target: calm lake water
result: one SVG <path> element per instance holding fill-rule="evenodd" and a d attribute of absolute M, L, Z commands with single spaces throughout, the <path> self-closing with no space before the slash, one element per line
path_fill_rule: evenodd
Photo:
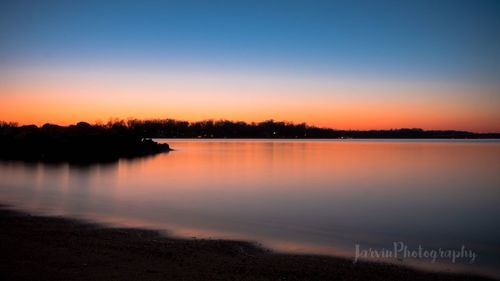
<path fill-rule="evenodd" d="M 355 247 L 393 250 L 393 242 L 402 242 L 411 250 L 417 250 L 420 244 L 424 250 L 452 249 L 459 251 L 463 245 L 477 254 L 474 263 L 458 258 L 454 264 L 444 257 L 433 264 L 429 259 L 382 259 L 387 261 L 442 270 L 466 270 L 499 276 L 500 250 L 500 141 L 406 141 L 390 140 L 376 141 L 216 140 L 159 140 L 169 143 L 175 151 L 150 157 L 89 166 L 30 164 L 19 162 L 0 162 L 0 202 L 22 210 L 87 219 L 120 225 L 148 227 L 165 230 L 172 235 L 252 240 L 279 251 L 355 256 Z"/>

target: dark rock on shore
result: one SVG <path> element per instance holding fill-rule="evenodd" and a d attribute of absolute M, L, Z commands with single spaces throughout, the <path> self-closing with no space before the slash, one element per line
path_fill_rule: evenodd
<path fill-rule="evenodd" d="M 168 144 L 160 144 L 153 141 L 139 132 L 120 123 L 103 126 L 82 122 L 65 127 L 51 124 L 46 124 L 39 128 L 34 125 L 24 126 L 4 125 L 0 126 L 0 159 L 53 162 L 64 161 L 75 162 L 97 162 L 114 161 L 120 158 L 130 158 L 170 151 Z"/>

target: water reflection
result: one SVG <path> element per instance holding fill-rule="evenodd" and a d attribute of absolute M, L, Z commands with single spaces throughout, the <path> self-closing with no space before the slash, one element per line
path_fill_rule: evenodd
<path fill-rule="evenodd" d="M 29 164 L 14 162 L 0 162 L 0 181 L 1 202 L 26 209 L 123 224 L 167 229 L 177 235 L 245 239 L 250 239 L 281 250 L 333 254 L 354 255 L 354 243 L 375 247 L 389 247 L 393 241 L 403 241 L 411 246 L 421 244 L 428 248 L 458 248 L 463 244 L 479 252 L 478 264 L 468 267 L 473 270 L 493 271 L 500 260 L 500 222 L 493 217 L 500 212 L 500 142 L 464 142 L 436 141 L 431 142 L 381 141 L 198 141 L 168 140 L 175 152 L 149 157 L 88 166 Z M 458 266 L 444 265 L 448 269 Z"/>

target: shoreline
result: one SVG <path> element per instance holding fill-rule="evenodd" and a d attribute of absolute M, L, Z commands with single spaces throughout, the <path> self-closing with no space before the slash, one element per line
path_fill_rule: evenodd
<path fill-rule="evenodd" d="M 123 123 L 118 123 L 105 125 L 91 125 L 82 121 L 75 125 L 63 126 L 48 124 L 38 127 L 34 125 L 22 126 L 0 122 L 0 159 L 9 160 L 23 160 L 29 162 L 38 162 L 52 163 L 65 162 L 86 164 L 117 161 L 121 158 L 135 158 L 172 151 L 167 143 L 160 144 L 145 137 L 141 132 L 128 127 Z"/>
<path fill-rule="evenodd" d="M 0 276 L 4 280 L 134 280 L 142 279 L 147 280 L 494 280 L 487 277 L 457 273 L 431 272 L 396 265 L 368 262 L 360 262 L 353 264 L 351 260 L 338 257 L 312 255 L 277 253 L 244 241 L 196 239 L 186 239 L 163 236 L 160 232 L 135 228 L 115 228 L 73 219 L 36 215 L 10 209 L 6 206 L 0 206 L 0 250 L 2 254 Z"/>

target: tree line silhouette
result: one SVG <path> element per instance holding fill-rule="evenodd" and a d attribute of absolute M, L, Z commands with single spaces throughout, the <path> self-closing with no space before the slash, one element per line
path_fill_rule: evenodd
<path fill-rule="evenodd" d="M 372 139 L 377 138 L 411 139 L 462 138 L 500 138 L 500 133 L 474 133 L 465 131 L 443 130 L 424 130 L 417 128 L 407 128 L 387 130 L 340 130 L 311 126 L 304 123 L 278 122 L 271 120 L 255 123 L 248 123 L 239 121 L 219 120 L 208 120 L 196 122 L 181 121 L 172 119 L 160 119 L 146 120 L 131 119 L 127 120 L 112 120 L 105 124 L 91 124 L 84 122 L 80 122 L 75 125 L 65 126 L 46 124 L 40 127 L 33 125 L 20 126 L 15 123 L 0 122 L 0 158 L 29 160 L 86 162 L 101 161 L 112 161 L 124 157 L 136 157 L 158 153 L 171 150 L 167 144 L 159 144 L 150 138 L 243 138 L 288 139 L 327 139 L 360 138 Z"/>
<path fill-rule="evenodd" d="M 447 130 L 425 130 L 418 128 L 406 128 L 386 130 L 341 130 L 311 126 L 304 123 L 296 123 L 270 120 L 248 123 L 240 121 L 218 120 L 208 120 L 192 122 L 170 119 L 155 119 L 143 120 L 135 119 L 123 120 L 115 119 L 103 124 L 90 124 L 83 122 L 65 127 L 51 124 L 46 124 L 40 127 L 34 125 L 20 126 L 15 123 L 0 122 L 0 137 L 10 139 L 15 135 L 20 140 L 25 136 L 43 136 L 52 140 L 59 138 L 82 138 L 86 141 L 95 141 L 100 138 L 109 140 L 111 142 L 121 142 L 138 141 L 147 138 L 301 138 L 423 138 L 500 138 L 500 133 L 474 133 L 465 131 Z"/>
<path fill-rule="evenodd" d="M 153 138 L 293 138 L 303 139 L 326 138 L 439 138 L 500 138 L 500 133 L 489 133 L 483 134 L 464 131 L 446 130 L 425 130 L 418 128 L 406 128 L 387 130 L 339 130 L 328 128 L 321 128 L 303 123 L 279 122 L 272 120 L 268 120 L 257 123 L 248 123 L 240 121 L 218 120 L 207 120 L 195 122 L 182 121 L 171 119 L 160 119 L 146 120 L 130 119 L 126 121 L 120 120 L 116 122 L 127 128 L 145 136 Z"/>

